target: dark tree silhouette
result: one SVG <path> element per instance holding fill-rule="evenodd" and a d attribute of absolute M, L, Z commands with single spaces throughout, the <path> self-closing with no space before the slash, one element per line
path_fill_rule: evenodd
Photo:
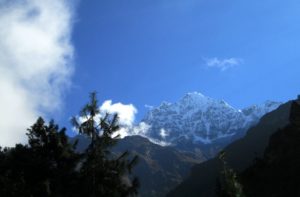
<path fill-rule="evenodd" d="M 79 115 L 85 120 L 83 122 L 79 122 L 76 117 L 73 117 L 72 122 L 74 126 L 78 129 L 79 133 L 90 138 L 91 142 L 84 154 L 84 159 L 80 171 L 80 177 L 83 188 L 81 191 L 84 196 L 89 196 L 93 197 L 98 196 L 112 196 L 112 197 L 136 195 L 139 184 L 138 179 L 132 176 L 131 174 L 133 166 L 137 163 L 137 156 L 131 157 L 127 151 L 118 156 L 113 154 L 110 150 L 111 147 L 116 144 L 119 137 L 117 134 L 114 138 L 113 136 L 119 129 L 118 122 L 118 118 L 117 114 L 113 115 L 106 114 L 103 118 L 101 115 L 96 97 L 96 93 L 91 93 L 90 98 L 90 102 L 84 106 Z"/>
<path fill-rule="evenodd" d="M 58 130 L 60 128 L 51 121 L 47 126 L 42 118 L 39 118 L 35 124 L 29 129 L 27 134 L 28 138 L 28 145 L 17 144 L 14 148 L 6 148 L 0 151 L 0 196 L 28 196 L 32 197 L 49 196 L 72 196 L 72 188 L 77 176 L 75 169 L 80 158 L 79 154 L 75 153 L 75 144 L 70 144 L 68 138 L 65 134 L 65 129 Z"/>
<path fill-rule="evenodd" d="M 70 143 L 64 129 L 60 129 L 52 120 L 47 126 L 42 118 L 39 118 L 35 124 L 29 128 L 27 133 L 28 141 L 27 145 L 18 144 L 12 148 L 0 148 L 0 197 L 80 197 L 84 196 L 89 197 L 96 197 L 104 196 L 115 197 L 132 196 L 137 194 L 137 189 L 139 184 L 138 179 L 131 174 L 131 170 L 137 161 L 137 157 L 130 156 L 128 152 L 118 155 L 114 155 L 109 149 L 116 144 L 118 137 L 111 137 L 119 128 L 117 115 L 100 117 L 100 113 L 95 93 L 92 93 L 90 102 L 82 110 L 80 114 L 86 121 L 79 123 L 73 118 L 74 127 L 78 128 L 80 134 L 91 138 L 91 142 L 87 149 L 82 153 L 75 152 L 77 143 L 78 142 Z"/>

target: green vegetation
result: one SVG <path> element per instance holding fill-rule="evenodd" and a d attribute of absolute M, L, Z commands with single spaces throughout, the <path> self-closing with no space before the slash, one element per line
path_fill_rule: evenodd
<path fill-rule="evenodd" d="M 70 197 L 85 196 L 89 197 L 102 196 L 110 196 L 115 197 L 132 196 L 136 195 L 139 184 L 138 179 L 131 176 L 131 171 L 137 161 L 137 157 L 130 157 L 127 151 L 118 156 L 111 153 L 110 149 L 116 142 L 118 136 L 111 137 L 119 128 L 117 115 L 107 115 L 97 120 L 100 114 L 99 108 L 97 104 L 96 94 L 92 92 L 90 102 L 83 108 L 80 114 L 85 121 L 81 122 L 77 122 L 75 117 L 72 121 L 81 134 L 87 137 L 91 138 L 91 143 L 83 153 L 79 153 L 75 151 L 77 142 L 71 144 L 65 132 L 65 129 L 61 129 L 52 121 L 47 125 L 42 118 L 39 118 L 35 124 L 28 130 L 28 144 L 25 145 L 19 144 L 12 148 L 0 148 L 0 196 L 6 197 Z"/>
<path fill-rule="evenodd" d="M 242 186 L 238 180 L 237 175 L 233 169 L 229 168 L 226 161 L 225 160 L 225 152 L 223 151 L 221 151 L 220 155 L 219 153 L 219 158 L 222 163 L 223 167 L 221 174 L 222 175 L 218 183 L 217 188 L 217 193 L 219 197 L 245 197 Z"/>

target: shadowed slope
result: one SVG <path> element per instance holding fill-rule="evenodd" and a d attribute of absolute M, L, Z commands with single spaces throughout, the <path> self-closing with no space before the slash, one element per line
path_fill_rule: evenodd
<path fill-rule="evenodd" d="M 291 103 L 289 101 L 288 103 L 281 105 L 278 109 L 263 116 L 257 125 L 249 129 L 245 137 L 232 143 L 224 149 L 227 156 L 226 160 L 229 166 L 235 170 L 239 172 L 251 165 L 256 157 L 262 157 L 265 149 L 269 141 L 270 136 L 274 133 L 280 128 L 286 126 L 289 122 L 290 107 Z M 215 158 L 202 163 L 197 165 L 193 167 L 189 177 L 176 188 L 166 196 L 173 197 L 187 196 L 191 197 L 196 196 L 194 197 L 204 196 L 206 197 L 215 196 L 216 186 L 216 181 L 218 178 L 220 173 L 221 167 L 219 160 Z"/>
<path fill-rule="evenodd" d="M 300 125 L 300 105 L 293 101 L 291 109 L 290 124 L 283 129 L 280 129 L 271 136 L 269 145 L 266 149 L 263 159 L 256 160 L 255 164 L 245 170 L 241 176 L 245 192 L 248 197 L 262 197 L 266 196 L 283 197 L 291 197 L 300 196 L 300 183 L 299 179 L 300 175 Z"/>

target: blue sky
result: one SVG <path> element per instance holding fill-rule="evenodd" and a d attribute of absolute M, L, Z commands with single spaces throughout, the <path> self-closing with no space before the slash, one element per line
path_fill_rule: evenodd
<path fill-rule="evenodd" d="M 192 91 L 198 91 L 208 96 L 225 100 L 234 106 L 240 108 L 253 104 L 262 102 L 269 99 L 283 101 L 293 98 L 300 92 L 300 67 L 299 63 L 300 39 L 300 1 L 249 1 L 227 0 L 223 1 L 211 0 L 203 0 L 199 1 L 191 0 L 156 0 L 152 1 L 146 0 L 109 0 L 105 1 L 82 1 L 79 5 L 77 11 L 77 20 L 75 24 L 72 38 L 76 51 L 75 63 L 76 69 L 73 79 L 74 87 L 68 95 L 66 101 L 68 111 L 76 112 L 77 108 L 86 98 L 88 92 L 96 90 L 102 100 L 111 99 L 115 102 L 132 103 L 138 108 L 140 116 L 145 112 L 144 104 L 157 106 L 162 100 L 176 101 L 186 93 Z M 209 60 L 214 58 L 222 62 L 231 58 L 238 59 L 237 64 L 223 71 L 220 67 L 211 67 L 207 66 Z"/>
<path fill-rule="evenodd" d="M 0 116 L 1 144 L 22 139 L 15 137 L 24 134 L 24 128 L 29 126 L 38 115 L 54 119 L 62 125 L 71 128 L 68 120 L 72 115 L 76 115 L 82 106 L 88 99 L 89 92 L 97 90 L 100 102 L 111 100 L 115 103 L 133 104 L 138 111 L 136 119 L 140 120 L 146 111 L 145 105 L 157 106 L 163 101 L 175 102 L 187 92 L 197 91 L 215 99 L 223 99 L 235 107 L 241 108 L 268 100 L 285 101 L 295 98 L 300 92 L 300 54 L 300 2 L 296 0 L 283 1 L 276 0 L 254 1 L 226 0 L 107 0 L 92 1 L 42 0 L 18 0 L 13 2 L 5 0 L 0 2 L 0 89 L 2 93 L 0 100 L 1 111 Z M 16 110 L 20 112 L 13 117 L 6 115 Z M 14 124 L 15 119 L 22 120 L 19 125 Z"/>

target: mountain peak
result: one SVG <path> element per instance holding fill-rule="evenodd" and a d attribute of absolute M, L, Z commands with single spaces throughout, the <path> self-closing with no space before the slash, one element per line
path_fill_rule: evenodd
<path fill-rule="evenodd" d="M 201 94 L 195 93 L 188 93 L 177 102 L 173 104 L 182 110 L 185 111 L 186 108 L 195 108 L 199 109 L 202 108 L 206 108 L 211 103 L 211 99 Z"/>
<path fill-rule="evenodd" d="M 184 137 L 195 142 L 203 142 L 208 143 L 218 139 L 231 137 L 236 134 L 241 135 L 245 132 L 248 127 L 256 123 L 265 114 L 277 108 L 282 103 L 271 101 L 267 101 L 260 105 L 254 105 L 242 110 L 239 110 L 233 107 L 223 100 L 219 100 L 208 97 L 198 92 L 190 92 L 185 95 L 175 103 L 164 102 L 159 106 L 148 111 L 143 121 L 152 127 L 149 132 L 149 137 L 160 140 L 163 140 L 169 143 L 176 143 L 177 139 Z M 162 136 L 160 134 L 163 129 L 167 135 Z"/>
<path fill-rule="evenodd" d="M 209 100 L 210 98 L 206 96 L 201 93 L 197 92 L 190 92 L 186 94 L 178 101 L 191 100 L 196 100 L 194 101 L 201 100 Z"/>
<path fill-rule="evenodd" d="M 185 95 L 185 96 L 194 97 L 207 97 L 201 93 L 200 92 L 194 91 L 195 92 L 190 92 Z"/>

